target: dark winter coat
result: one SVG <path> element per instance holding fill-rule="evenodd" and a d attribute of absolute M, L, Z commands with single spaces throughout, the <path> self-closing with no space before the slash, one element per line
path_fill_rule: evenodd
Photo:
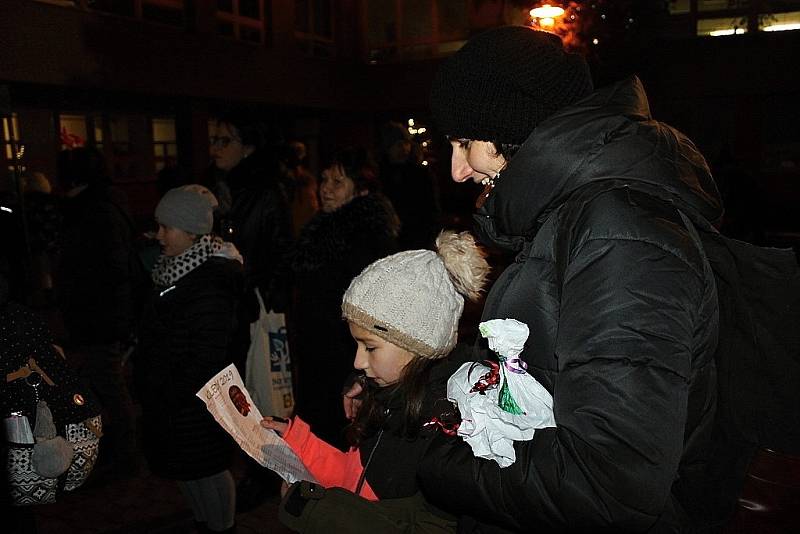
<path fill-rule="evenodd" d="M 358 197 L 332 213 L 318 212 L 304 228 L 298 239 L 292 265 L 294 273 L 295 297 L 291 351 L 297 370 L 297 412 L 311 427 L 318 436 L 333 444 L 342 445 L 341 430 L 346 424 L 341 405 L 340 395 L 346 377 L 353 368 L 355 344 L 341 315 L 341 304 L 344 293 L 353 278 L 372 262 L 396 251 L 397 219 L 389 202 L 382 195 L 370 194 Z"/>
<path fill-rule="evenodd" d="M 291 274 L 289 266 L 292 238 L 291 214 L 286 194 L 278 178 L 278 169 L 268 166 L 266 160 L 255 153 L 240 162 L 225 178 L 231 192 L 232 204 L 223 221 L 223 238 L 232 242 L 243 256 L 246 290 L 248 296 L 256 286 L 260 292 L 267 310 L 285 311 L 290 299 L 290 288 Z M 253 296 L 249 301 L 247 322 L 254 322 L 258 317 L 257 302 Z"/>
<path fill-rule="evenodd" d="M 134 330 L 138 308 L 136 300 L 142 273 L 133 243 L 134 227 L 130 217 L 112 188 L 100 185 L 88 187 L 73 198 L 64 201 L 64 225 L 59 247 L 59 257 L 55 277 L 55 289 L 71 344 L 97 344 L 128 340 Z"/>
<path fill-rule="evenodd" d="M 530 373 L 552 393 L 557 427 L 538 430 L 531 441 L 515 443 L 517 462 L 502 471 L 495 462 L 475 458 L 465 443 L 453 440 L 431 449 L 419 472 L 428 499 L 446 509 L 515 531 L 680 531 L 687 521 L 679 502 L 680 484 L 703 455 L 714 412 L 716 392 L 714 357 L 718 324 L 716 297 L 712 276 L 675 208 L 711 222 L 718 221 L 723 209 L 704 160 L 690 140 L 672 128 L 652 120 L 644 90 L 635 77 L 599 91 L 540 124 L 496 180 L 496 187 L 476 217 L 483 238 L 520 253 L 488 293 L 482 319 L 513 318 L 527 323 L 531 332 L 522 355 Z M 584 185 L 605 181 L 607 187 L 583 202 L 572 228 L 560 228 L 565 199 Z M 561 284 L 555 261 L 555 244 L 564 238 L 569 257 Z M 628 187 L 631 183 L 651 189 L 671 202 L 655 202 Z"/>
<path fill-rule="evenodd" d="M 208 412 L 203 401 L 195 396 L 196 392 L 216 373 L 232 362 L 228 347 L 235 319 L 235 310 L 242 293 L 242 267 L 237 261 L 211 256 L 201 265 L 179 279 L 171 288 L 156 288 L 147 307 L 134 367 L 142 409 L 143 447 L 150 469 L 159 476 L 181 480 L 192 480 L 218 473 L 229 467 L 233 441 Z"/>

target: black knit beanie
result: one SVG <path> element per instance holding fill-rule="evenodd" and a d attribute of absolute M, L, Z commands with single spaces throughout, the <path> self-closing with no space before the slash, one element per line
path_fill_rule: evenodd
<path fill-rule="evenodd" d="M 431 106 L 434 118 L 441 132 L 453 137 L 521 145 L 537 125 L 560 109 L 590 94 L 594 90 L 588 66 L 582 56 L 565 52 L 559 36 L 521 26 L 506 26 L 485 31 L 471 39 L 457 52 L 443 62 L 434 79 L 431 94 Z"/>

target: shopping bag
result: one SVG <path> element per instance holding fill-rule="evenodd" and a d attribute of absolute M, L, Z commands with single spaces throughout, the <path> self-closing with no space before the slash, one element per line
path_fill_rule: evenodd
<path fill-rule="evenodd" d="M 282 417 L 291 416 L 294 406 L 290 355 L 284 314 L 266 310 L 260 294 L 257 289 L 255 293 L 259 303 L 259 319 L 250 325 L 251 340 L 246 362 L 245 385 L 260 412 L 265 415 L 276 415 Z"/>

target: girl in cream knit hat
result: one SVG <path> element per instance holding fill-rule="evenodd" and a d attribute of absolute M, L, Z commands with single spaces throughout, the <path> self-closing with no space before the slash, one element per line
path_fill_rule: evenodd
<path fill-rule="evenodd" d="M 464 307 L 464 298 L 476 299 L 483 288 L 490 267 L 469 233 L 442 232 L 436 242 L 437 251 L 415 250 L 400 252 L 377 261 L 367 267 L 352 281 L 343 298 L 342 313 L 357 344 L 354 367 L 363 374 L 364 398 L 358 414 L 349 428 L 350 451 L 343 452 L 316 438 L 307 424 L 297 417 L 288 423 L 266 417 L 261 426 L 279 431 L 320 484 L 298 483 L 291 487 L 281 507 L 281 521 L 301 532 L 361 532 L 368 525 L 372 532 L 397 532 L 413 526 L 416 532 L 450 532 L 456 527 L 453 520 L 423 501 L 416 484 L 416 468 L 436 429 L 448 430 L 448 416 L 453 417 L 453 407 L 446 399 L 446 380 L 461 362 L 455 355 L 448 357 L 456 344 L 458 323 Z"/>

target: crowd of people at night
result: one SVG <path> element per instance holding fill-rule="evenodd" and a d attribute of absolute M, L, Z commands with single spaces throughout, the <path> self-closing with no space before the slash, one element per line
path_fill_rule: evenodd
<path fill-rule="evenodd" d="M 28 177 L 25 193 L 27 243 L 5 242 L 7 249 L 27 252 L 4 255 L 0 283 L 0 355 L 8 378 L 1 405 L 5 415 L 25 415 L 37 429 L 37 401 L 46 399 L 59 423 L 58 399 L 13 378 L 33 354 L 39 362 L 58 360 L 74 410 L 82 420 L 102 415 L 103 433 L 96 472 L 123 479 L 143 472 L 176 482 L 200 532 L 236 532 L 236 514 L 279 494 L 281 523 L 298 532 L 464 533 L 541 532 L 721 532 L 735 511 L 736 501 L 717 498 L 739 492 L 748 462 L 736 457 L 723 477 L 715 473 L 718 379 L 715 355 L 721 326 L 714 272 L 696 238 L 697 228 L 721 226 L 723 200 L 703 155 L 683 133 L 652 118 L 644 88 L 636 76 L 597 88 L 585 59 L 564 49 L 558 36 L 518 26 L 504 26 L 479 33 L 440 65 L 431 87 L 430 106 L 435 125 L 449 143 L 452 181 L 481 186 L 471 229 L 445 227 L 437 181 L 402 124 L 388 123 L 379 128 L 378 154 L 365 147 L 337 147 L 316 177 L 304 164 L 304 145 L 282 141 L 252 115 L 235 111 L 217 114 L 210 129 L 211 166 L 201 176 L 163 176 L 150 233 L 136 227 L 98 149 L 88 146 L 62 151 L 58 164 L 58 196 L 43 177 Z M 536 429 L 532 438 L 513 442 L 515 460 L 507 467 L 479 454 L 459 434 L 461 415 L 449 396 L 449 379 L 462 364 L 497 360 L 474 324 L 466 337 L 461 316 L 470 302 L 482 306 L 481 321 L 516 319 L 530 330 L 513 369 L 501 357 L 499 373 L 527 373 L 551 395 L 555 425 Z M 252 330 L 263 309 L 285 314 L 294 385 L 294 411 L 288 419 L 263 413 L 262 431 L 281 434 L 316 479 L 288 484 L 246 456 L 195 395 L 214 374 L 233 363 L 245 377 Z M 252 408 L 240 389 L 229 396 L 243 416 Z M 19 235 L 19 220 L 0 212 L 8 235 Z M 231 472 L 237 460 L 246 467 L 240 481 Z M 44 319 L 34 311 L 56 310 Z"/>

